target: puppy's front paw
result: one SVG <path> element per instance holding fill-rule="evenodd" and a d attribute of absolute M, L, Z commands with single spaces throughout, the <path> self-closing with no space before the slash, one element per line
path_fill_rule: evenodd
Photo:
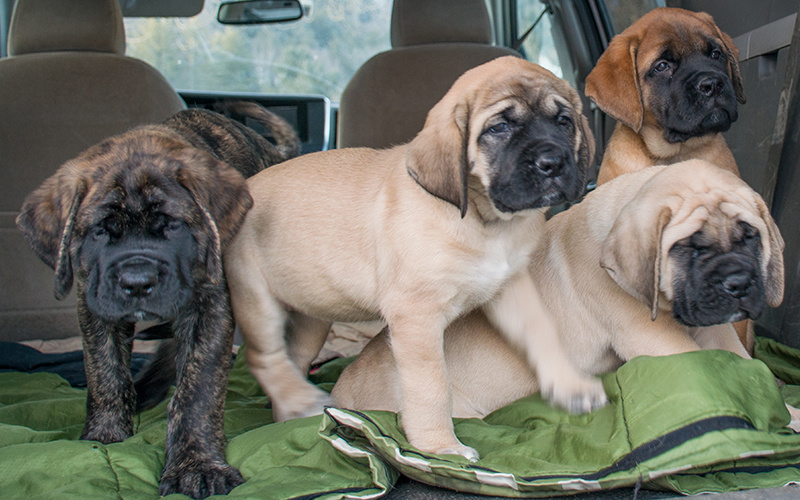
<path fill-rule="evenodd" d="M 103 424 L 101 419 L 95 419 L 91 422 L 87 422 L 82 432 L 80 439 L 82 440 L 97 441 L 104 444 L 114 443 L 123 441 L 132 435 L 132 425 L 128 426 L 124 424 L 107 422 Z"/>
<path fill-rule="evenodd" d="M 468 446 L 459 443 L 459 445 L 450 447 L 446 447 L 435 450 L 433 453 L 439 455 L 460 455 L 462 456 L 471 462 L 476 462 L 480 459 L 478 452 L 474 449 Z"/>
<path fill-rule="evenodd" d="M 322 414 L 325 406 L 336 406 L 333 399 L 328 393 L 313 387 L 309 391 L 279 400 L 275 399 L 272 403 L 273 417 L 276 422 Z"/>
<path fill-rule="evenodd" d="M 407 427 L 405 432 L 410 444 L 422 452 L 439 455 L 459 455 L 467 459 L 472 462 L 477 462 L 479 459 L 479 453 L 474 449 L 461 443 L 452 431 L 445 431 L 423 432 L 409 435 Z"/>
<path fill-rule="evenodd" d="M 604 407 L 608 402 L 601 380 L 594 378 L 582 377 L 566 377 L 550 381 L 548 384 L 542 383 L 542 396 L 552 403 L 574 414 L 586 413 Z"/>
<path fill-rule="evenodd" d="M 210 461 L 193 461 L 189 460 L 173 467 L 165 468 L 161 478 L 159 492 L 161 496 L 177 493 L 183 494 L 195 499 L 202 499 L 212 495 L 225 495 L 237 486 L 245 482 L 239 471 L 235 468 L 225 463 Z"/>

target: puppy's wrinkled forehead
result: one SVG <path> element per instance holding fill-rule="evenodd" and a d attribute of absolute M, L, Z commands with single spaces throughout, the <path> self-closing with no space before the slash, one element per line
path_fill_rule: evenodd
<path fill-rule="evenodd" d="M 90 189 L 82 206 L 90 208 L 81 214 L 81 220 L 88 225 L 96 223 L 110 214 L 128 214 L 133 218 L 144 216 L 157 212 L 178 216 L 187 210 L 188 193 L 175 180 L 174 173 L 180 166 L 180 161 L 167 157 L 137 152 L 133 152 L 129 155 L 100 158 L 96 161 L 104 161 L 104 168 L 95 169 Z"/>
<path fill-rule="evenodd" d="M 641 40 L 637 54 L 637 67 L 642 68 L 647 68 L 659 59 L 667 59 L 675 61 L 680 61 L 694 54 L 709 53 L 712 47 L 718 48 L 723 45 L 722 41 L 712 34 L 717 31 L 700 20 L 687 16 L 676 20 L 665 20 L 661 23 L 646 30 Z"/>
<path fill-rule="evenodd" d="M 712 188 L 705 192 L 698 191 L 682 198 L 683 202 L 674 206 L 673 216 L 664 231 L 664 241 L 667 246 L 685 238 L 694 237 L 697 241 L 720 247 L 726 251 L 730 250 L 732 242 L 741 241 L 745 231 L 744 222 L 762 234 L 768 234 L 765 224 L 758 214 L 757 208 L 753 206 L 747 191 L 734 187 L 729 190 Z"/>
<path fill-rule="evenodd" d="M 548 78 L 543 75 L 534 74 L 532 75 L 521 75 L 504 83 L 484 90 L 483 94 L 476 100 L 478 105 L 476 109 L 482 110 L 478 115 L 482 119 L 506 110 L 515 111 L 520 114 L 549 115 L 555 115 L 565 108 L 572 110 L 581 105 L 576 92 L 557 77 Z"/>
<path fill-rule="evenodd" d="M 745 231 L 745 226 L 741 223 L 746 222 L 739 217 L 728 215 L 721 210 L 717 209 L 708 213 L 702 225 L 692 236 L 698 244 L 705 246 L 716 246 L 725 252 L 730 251 L 734 243 L 743 239 Z"/>

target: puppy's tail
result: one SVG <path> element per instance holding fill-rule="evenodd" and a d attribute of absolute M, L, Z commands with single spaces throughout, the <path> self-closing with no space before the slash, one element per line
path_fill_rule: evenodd
<path fill-rule="evenodd" d="M 301 154 L 301 142 L 296 131 L 286 120 L 255 102 L 247 101 L 221 101 L 215 104 L 215 111 L 237 118 L 251 118 L 267 130 L 259 131 L 260 135 L 274 143 L 276 149 L 285 161 Z"/>

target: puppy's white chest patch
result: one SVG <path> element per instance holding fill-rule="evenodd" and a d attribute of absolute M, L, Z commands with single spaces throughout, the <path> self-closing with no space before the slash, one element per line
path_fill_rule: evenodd
<path fill-rule="evenodd" d="M 512 266 L 509 260 L 509 255 L 504 252 L 498 251 L 485 255 L 484 257 L 476 268 L 474 277 L 478 286 L 497 286 L 508 278 L 512 272 Z"/>
<path fill-rule="evenodd" d="M 487 245 L 484 254 L 475 267 L 471 279 L 478 293 L 493 295 L 507 280 L 527 263 L 528 249 L 518 248 L 506 241 L 494 241 Z"/>

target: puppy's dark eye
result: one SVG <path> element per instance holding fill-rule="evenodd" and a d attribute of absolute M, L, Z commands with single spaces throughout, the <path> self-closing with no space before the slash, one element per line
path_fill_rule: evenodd
<path fill-rule="evenodd" d="M 572 119 L 569 115 L 565 114 L 559 114 L 556 118 L 556 123 L 560 126 L 569 126 L 573 123 Z"/>
<path fill-rule="evenodd" d="M 687 246 L 693 249 L 693 254 L 695 257 L 699 255 L 703 254 L 707 252 L 711 249 L 711 244 L 702 232 L 695 233 L 688 239 Z"/>
<path fill-rule="evenodd" d="M 655 71 L 660 73 L 661 72 L 667 71 L 670 67 L 670 66 L 669 62 L 662 60 L 655 65 L 654 69 Z"/>
<path fill-rule="evenodd" d="M 154 234 L 167 234 L 178 230 L 181 226 L 182 222 L 165 214 L 159 214 L 152 223 L 150 231 Z"/>
<path fill-rule="evenodd" d="M 182 223 L 178 220 L 174 219 L 170 219 L 167 223 L 164 228 L 165 231 L 176 231 L 180 229 Z"/>
<path fill-rule="evenodd" d="M 105 220 L 103 226 L 105 231 L 113 238 L 121 238 L 123 231 L 121 223 L 115 219 L 111 218 Z"/>
<path fill-rule="evenodd" d="M 745 242 L 748 240 L 754 239 L 759 237 L 759 234 L 758 230 L 749 224 L 744 222 L 740 222 L 740 226 L 742 230 L 741 236 L 739 242 Z"/>
<path fill-rule="evenodd" d="M 707 246 L 703 246 L 701 245 L 699 246 L 693 245 L 690 247 L 692 250 L 692 258 L 695 259 L 707 254 L 711 249 Z"/>
<path fill-rule="evenodd" d="M 93 229 L 91 233 L 92 237 L 96 240 L 98 240 L 104 237 L 108 234 L 107 230 L 103 227 L 99 226 Z"/>
<path fill-rule="evenodd" d="M 722 52 L 718 49 L 713 49 L 710 55 L 711 59 L 717 60 L 721 58 L 722 56 Z"/>
<path fill-rule="evenodd" d="M 509 128 L 507 123 L 505 122 L 500 122 L 488 128 L 488 132 L 496 134 L 501 133 L 508 131 Z"/>

